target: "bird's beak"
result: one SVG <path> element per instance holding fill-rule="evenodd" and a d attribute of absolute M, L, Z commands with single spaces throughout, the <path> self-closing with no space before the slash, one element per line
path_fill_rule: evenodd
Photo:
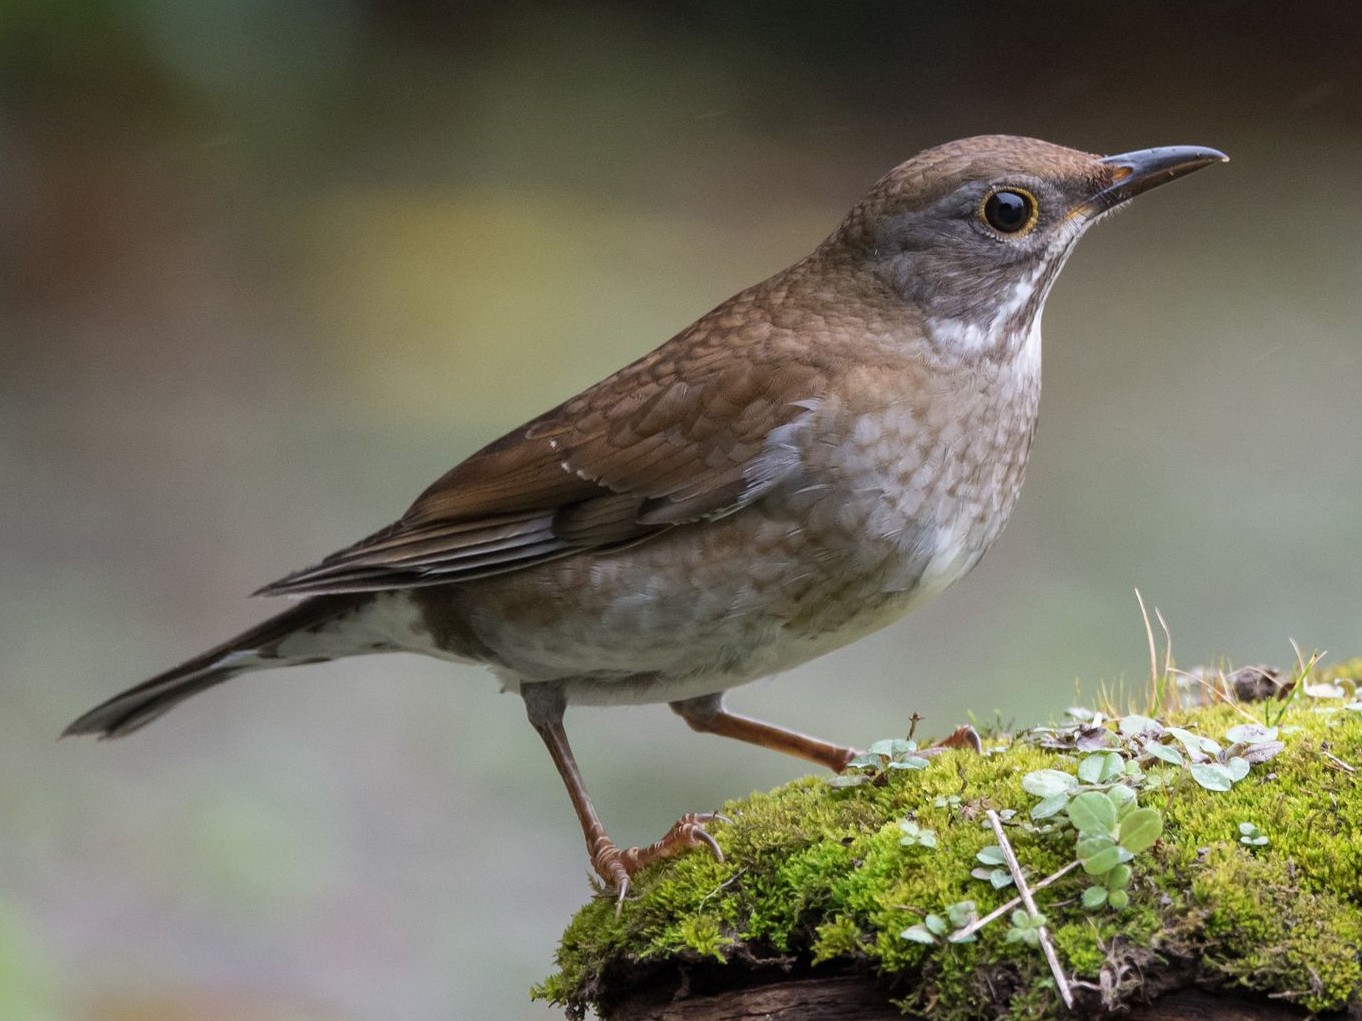
<path fill-rule="evenodd" d="M 1228 162 L 1229 158 L 1220 151 L 1208 147 L 1188 146 L 1163 146 L 1105 157 L 1098 161 L 1105 171 L 1105 184 L 1075 211 L 1080 213 L 1100 214 L 1148 190 L 1214 163 Z"/>

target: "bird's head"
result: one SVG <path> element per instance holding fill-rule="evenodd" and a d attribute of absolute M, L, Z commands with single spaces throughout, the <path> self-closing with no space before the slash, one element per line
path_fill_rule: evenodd
<path fill-rule="evenodd" d="M 944 356 L 1007 355 L 1029 336 L 1052 284 L 1077 239 L 1098 219 L 1139 193 L 1228 157 L 1208 147 L 1167 146 L 1102 157 L 1028 138 L 996 135 L 968 138 L 928 149 L 895 168 L 876 184 L 819 251 L 830 257 L 849 258 L 914 308 L 930 338 Z"/>

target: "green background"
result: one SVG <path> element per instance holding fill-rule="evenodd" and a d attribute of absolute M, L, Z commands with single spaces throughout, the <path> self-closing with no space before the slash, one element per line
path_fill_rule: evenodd
<path fill-rule="evenodd" d="M 828 658 L 734 694 L 734 707 L 848 743 L 901 733 L 912 711 L 939 735 L 972 713 L 1032 724 L 1103 682 L 1140 685 L 1147 663 L 1134 587 L 1168 616 L 1180 664 L 1291 660 L 1290 637 L 1339 659 L 1362 648 L 1357 542 L 1362 491 L 1362 184 L 1362 26 L 1354 5 L 958 4 L 469 5 L 349 0 L 0 0 L 0 1016 L 30 1020 L 549 1018 L 525 991 L 549 970 L 555 935 L 589 890 L 578 827 L 539 741 L 485 672 L 406 657 L 373 658 L 245 679 L 198 699 L 127 742 L 54 741 L 64 724 L 95 702 L 269 613 L 244 594 L 393 520 L 424 485 L 480 445 L 644 352 L 735 291 L 806 253 L 880 174 L 922 147 L 973 133 L 1011 131 L 1104 153 L 1178 142 L 1217 146 L 1234 159 L 1142 200 L 1085 240 L 1050 298 L 1042 424 L 1026 490 L 1004 539 L 972 576 L 906 621 Z M 801 774 L 800 763 L 689 732 L 664 707 L 574 711 L 567 725 L 606 823 L 621 842 L 649 842 L 679 815 Z"/>

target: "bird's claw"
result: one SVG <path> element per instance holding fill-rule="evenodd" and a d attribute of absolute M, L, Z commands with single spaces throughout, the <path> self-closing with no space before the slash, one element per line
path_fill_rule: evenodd
<path fill-rule="evenodd" d="M 632 847 L 622 850 L 607 840 L 600 842 L 592 856 L 592 865 L 603 881 L 616 891 L 616 915 L 618 916 L 629 890 L 632 875 L 646 866 L 675 856 L 689 849 L 706 847 L 717 862 L 725 860 L 722 851 L 714 836 L 705 829 L 706 824 L 716 821 L 731 823 L 731 819 L 718 812 L 688 813 L 680 818 L 661 839 L 646 847 Z"/>

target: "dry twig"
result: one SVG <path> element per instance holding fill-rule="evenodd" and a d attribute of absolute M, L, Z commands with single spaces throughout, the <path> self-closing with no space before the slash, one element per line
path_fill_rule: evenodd
<path fill-rule="evenodd" d="M 1001 819 L 995 810 L 990 808 L 986 812 L 1021 898 L 1029 915 L 1034 918 L 1040 915 L 1030 889 L 1027 884 L 1018 860 L 1004 831 Z M 1071 990 L 1045 926 L 1040 924 L 1036 930 L 1041 947 L 1055 979 L 1057 988 L 1066 1007 L 1072 1010 L 1074 1002 Z"/>

